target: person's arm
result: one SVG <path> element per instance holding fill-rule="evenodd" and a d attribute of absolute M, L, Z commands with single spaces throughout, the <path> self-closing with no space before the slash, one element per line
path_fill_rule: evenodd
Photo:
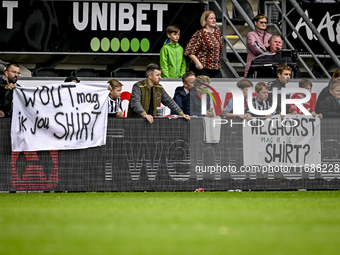
<path fill-rule="evenodd" d="M 124 113 L 121 111 L 119 111 L 115 113 L 109 113 L 108 116 L 111 117 L 115 117 L 119 118 L 124 117 Z"/>
<path fill-rule="evenodd" d="M 259 55 L 267 51 L 264 45 L 257 40 L 259 40 L 254 33 L 250 32 L 247 35 L 247 49 L 255 55 Z"/>
<path fill-rule="evenodd" d="M 248 111 L 248 106 L 245 110 L 245 114 L 234 114 L 233 111 L 233 99 L 229 99 L 225 108 L 226 113 L 226 117 L 229 118 L 235 117 L 239 117 L 239 118 L 248 120 L 252 118 L 252 116 Z"/>
<path fill-rule="evenodd" d="M 184 113 L 175 102 L 167 93 L 164 89 L 163 87 L 162 89 L 162 96 L 161 101 L 164 105 L 168 107 L 174 112 L 183 117 L 187 120 L 190 120 L 190 116 L 185 114 Z"/>
<path fill-rule="evenodd" d="M 321 113 L 323 117 L 330 118 L 336 118 L 340 117 L 340 112 L 335 109 L 340 109 L 340 107 L 337 105 L 335 105 L 339 103 L 335 102 L 334 101 L 331 97 L 328 97 L 320 103 L 320 113 Z"/>
<path fill-rule="evenodd" d="M 153 116 L 146 113 L 146 112 L 142 106 L 141 102 L 142 94 L 140 87 L 139 88 L 138 84 L 134 84 L 131 95 L 130 102 L 131 108 L 138 114 L 144 118 L 150 123 L 153 123 Z"/>
<path fill-rule="evenodd" d="M 186 60 L 183 54 L 182 54 L 181 58 L 182 56 L 182 61 L 180 69 L 180 76 L 182 77 L 186 72 L 186 66 L 187 68 L 186 64 Z"/>
<path fill-rule="evenodd" d="M 323 117 L 322 113 L 316 114 L 315 112 L 316 116 L 314 117 L 319 117 L 321 120 Z"/>
<path fill-rule="evenodd" d="M 325 100 L 329 95 L 331 95 L 329 91 L 329 85 L 322 89 L 322 90 L 319 94 L 317 98 L 317 100 L 315 106 L 315 111 L 316 113 L 320 113 L 322 111 L 320 111 L 321 109 L 320 108 L 321 102 Z"/>
<path fill-rule="evenodd" d="M 319 115 L 314 112 L 316 111 L 312 111 L 311 113 L 313 117 L 317 117 Z M 322 114 L 321 113 L 321 115 L 322 115 Z M 321 118 L 322 118 L 322 117 L 321 116 Z"/>
<path fill-rule="evenodd" d="M 167 93 L 164 89 L 165 88 L 162 88 L 162 92 L 161 103 L 166 106 L 168 107 L 174 112 L 179 115 L 183 115 L 184 114 L 182 110 L 176 103 Z"/>
<path fill-rule="evenodd" d="M 203 66 L 196 56 L 200 49 L 201 49 L 202 45 L 200 33 L 200 31 L 196 31 L 191 38 L 187 44 L 184 53 L 184 55 L 189 57 L 194 63 L 197 69 L 203 69 Z"/>
<path fill-rule="evenodd" d="M 5 89 L 9 89 L 12 90 L 16 88 L 16 84 L 14 83 L 10 83 L 6 85 L 5 88 Z"/>
<path fill-rule="evenodd" d="M 131 108 L 139 115 L 143 117 L 147 114 L 143 107 L 142 106 L 141 102 L 142 94 L 140 87 L 139 88 L 138 84 L 134 84 L 132 90 L 130 101 Z"/>
<path fill-rule="evenodd" d="M 313 117 L 315 117 L 319 116 L 320 120 L 322 118 L 322 114 L 318 114 L 315 112 L 315 108 L 316 102 L 314 98 L 312 96 L 309 101 L 310 105 L 310 113 L 311 113 Z"/>
<path fill-rule="evenodd" d="M 228 112 L 226 112 L 226 116 L 227 118 L 238 117 L 242 119 L 246 119 L 247 120 L 252 118 L 252 114 L 248 113 L 242 114 L 235 114 Z"/>
<path fill-rule="evenodd" d="M 190 59 L 192 60 L 195 65 L 196 68 L 200 70 L 203 69 L 203 65 L 198 59 L 195 55 L 189 55 Z"/>
<path fill-rule="evenodd" d="M 160 61 L 161 73 L 161 77 L 164 78 L 169 78 L 169 74 L 168 57 L 168 53 L 165 46 L 164 45 L 161 49 L 160 54 Z"/>
<path fill-rule="evenodd" d="M 115 113 L 108 113 L 108 117 L 116 117 L 117 112 Z"/>
<path fill-rule="evenodd" d="M 0 85 L 0 89 L 2 90 L 7 89 L 5 90 L 9 89 L 11 90 L 16 88 L 16 84 L 14 83 L 7 83 L 5 80 L 1 79 Z M 19 87 L 21 86 L 19 85 L 18 85 Z"/>

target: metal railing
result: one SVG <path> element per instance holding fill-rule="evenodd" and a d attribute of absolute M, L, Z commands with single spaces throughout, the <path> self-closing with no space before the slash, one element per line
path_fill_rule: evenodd
<path fill-rule="evenodd" d="M 268 27 L 271 27 L 275 28 L 284 40 L 284 44 L 290 49 L 295 49 L 287 37 L 287 24 L 291 30 L 295 32 L 301 42 L 317 64 L 328 78 L 332 78 L 329 73 L 316 55 L 309 46 L 302 36 L 299 35 L 294 26 L 288 17 L 290 13 L 294 10 L 303 18 L 305 22 L 313 32 L 318 39 L 321 45 L 337 66 L 340 68 L 340 61 L 336 55 L 318 31 L 299 5 L 295 0 L 289 0 L 293 7 L 294 8 L 287 13 L 287 0 L 281 0 L 281 8 L 278 1 L 265 1 L 265 13 L 268 18 Z M 222 28 L 223 42 L 224 46 L 223 49 L 222 64 L 224 62 L 228 74 L 232 77 L 238 78 L 239 76 L 233 66 L 229 61 L 226 49 L 228 45 L 232 52 L 244 67 L 246 63 L 228 38 L 226 32 L 227 31 L 226 26 L 229 25 L 238 37 L 245 47 L 246 46 L 246 42 L 234 24 L 231 18 L 229 17 L 227 7 L 227 0 L 219 0 L 221 1 L 213 0 L 214 4 L 217 10 L 221 11 L 222 17 Z M 253 21 L 249 18 L 247 14 L 236 0 L 230 0 L 236 10 L 240 13 L 244 20 L 253 31 L 255 28 Z M 312 79 L 316 79 L 316 77 L 299 54 L 298 55 L 298 60 L 308 73 Z M 271 22 L 274 18 L 271 12 L 274 5 L 282 18 L 281 22 L 277 23 Z M 275 17 L 277 22 L 277 17 Z"/>

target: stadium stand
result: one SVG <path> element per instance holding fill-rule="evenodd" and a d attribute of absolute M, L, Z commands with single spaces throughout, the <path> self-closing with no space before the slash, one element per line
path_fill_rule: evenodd
<path fill-rule="evenodd" d="M 73 11 L 64 12 L 64 6 L 59 5 L 60 1 L 46 5 L 38 5 L 39 1 L 32 1 L 28 3 L 21 3 L 14 14 L 22 14 L 23 20 L 27 21 L 26 27 L 32 32 L 28 34 L 17 29 L 17 34 L 0 37 L 8 39 L 0 40 L 1 51 L 0 59 L 9 62 L 17 62 L 32 72 L 35 77 L 39 76 L 38 71 L 43 76 L 55 77 L 54 72 L 42 74 L 42 70 L 37 71 L 40 67 L 57 69 L 60 76 L 69 75 L 70 71 L 82 68 L 91 68 L 95 70 L 96 75 L 83 74 L 94 77 L 111 77 L 111 70 L 117 70 L 122 67 L 134 70 L 139 78 L 144 76 L 141 70 L 145 70 L 145 66 L 151 62 L 159 62 L 159 51 L 166 36 L 161 28 L 157 28 L 157 35 L 146 32 L 137 35 L 135 28 L 131 28 L 132 34 L 128 35 L 126 31 L 123 32 L 125 39 L 116 33 L 105 33 L 115 28 L 107 28 L 108 25 L 118 27 L 118 23 L 109 23 L 95 14 L 97 24 L 83 23 L 69 24 L 67 19 L 62 19 L 59 13 L 72 17 Z M 268 30 L 272 33 L 280 33 L 285 39 L 285 49 L 297 49 L 299 57 L 298 63 L 302 76 L 314 78 L 322 77 L 329 78 L 329 74 L 339 66 L 339 54 L 336 46 L 325 32 L 333 30 L 331 28 L 323 29 L 320 34 L 316 29 L 319 23 L 307 29 L 313 32 L 321 44 L 321 48 L 316 40 L 309 41 L 309 35 L 304 32 L 298 33 L 305 41 L 305 43 L 299 41 L 300 37 L 296 38 L 290 23 L 296 28 L 299 18 L 304 19 L 302 24 L 309 27 L 308 20 L 320 22 L 327 11 L 338 12 L 339 6 L 338 2 L 324 4 L 320 3 L 305 3 L 292 0 L 273 1 L 257 0 L 209 0 L 205 1 L 193 0 L 185 1 L 157 1 L 153 4 L 158 4 L 171 12 L 170 16 L 175 17 L 174 22 L 182 25 L 180 44 L 184 46 L 189 38 L 196 29 L 201 12 L 206 9 L 213 9 L 216 13 L 217 19 L 220 27 L 224 33 L 224 41 L 227 55 L 223 58 L 224 77 L 243 77 L 244 63 L 246 59 L 245 40 L 247 33 L 252 30 L 252 18 L 260 12 L 264 12 L 269 19 Z M 32 12 L 26 12 L 30 8 L 34 8 L 37 13 L 51 13 L 50 17 L 43 19 L 33 19 Z M 50 24 L 51 30 L 49 36 L 42 40 L 44 31 L 37 31 L 37 27 L 47 28 Z M 101 10 L 103 4 L 92 2 L 84 4 L 95 5 L 93 9 Z M 129 8 L 138 8 L 139 1 L 131 1 Z M 170 21 L 165 14 L 163 27 L 167 26 Z M 142 29 L 146 29 L 149 20 L 141 23 Z M 8 33 L 12 24 L 8 23 L 9 28 L 2 31 Z M 309 18 L 304 12 L 308 8 Z M 95 34 L 93 29 L 99 29 Z M 85 36 L 78 31 L 84 31 Z M 121 75 L 130 75 L 122 72 Z M 225 9 L 221 8 L 223 2 Z M 55 21 L 59 22 L 57 27 Z M 74 7 L 70 6 L 70 11 Z M 324 40 L 318 36 L 323 36 Z M 50 12 L 51 8 L 55 8 Z M 134 36 L 136 40 L 132 40 Z"/>
<path fill-rule="evenodd" d="M 238 2 L 247 15 L 251 20 L 254 18 L 254 12 L 251 5 L 248 1 L 249 0 L 239 0 Z M 235 25 L 243 25 L 247 22 L 246 21 L 238 10 L 233 5 L 233 16 L 232 20 Z"/>

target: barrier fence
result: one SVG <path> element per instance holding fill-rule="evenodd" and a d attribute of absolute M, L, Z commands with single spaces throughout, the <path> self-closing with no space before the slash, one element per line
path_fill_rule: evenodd
<path fill-rule="evenodd" d="M 85 192 L 96 191 L 192 191 L 198 188 L 203 188 L 207 191 L 228 190 L 277 190 L 310 189 L 316 190 L 327 189 L 340 189 L 340 135 L 338 131 L 340 119 L 321 119 L 321 164 L 312 167 L 307 161 L 303 168 L 294 166 L 285 168 L 277 166 L 245 166 L 243 155 L 243 125 L 226 125 L 221 127 L 220 139 L 218 143 L 209 144 L 204 142 L 204 133 L 203 118 L 192 118 L 189 122 L 182 119 L 165 119 L 156 118 L 154 123 L 150 124 L 143 119 L 131 119 L 127 118 L 119 119 L 109 118 L 107 130 L 107 141 L 105 146 L 86 149 L 30 152 L 12 152 L 10 132 L 11 120 L 3 117 L 0 121 L 0 134 L 2 138 L 0 146 L 0 191 L 10 192 L 27 191 Z M 232 119 L 236 122 L 240 123 L 240 119 Z"/>

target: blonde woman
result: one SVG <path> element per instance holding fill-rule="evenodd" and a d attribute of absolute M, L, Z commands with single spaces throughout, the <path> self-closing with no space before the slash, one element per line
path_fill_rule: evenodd
<path fill-rule="evenodd" d="M 198 30 L 193 34 L 186 47 L 184 53 L 185 56 L 189 56 L 195 66 L 192 69 L 196 75 L 203 75 L 207 76 L 211 78 L 221 78 L 222 74 L 220 70 L 220 63 L 222 52 L 223 46 L 221 38 L 221 31 L 217 29 L 215 12 L 211 11 L 205 11 L 201 16 L 201 23 L 202 29 Z"/>

